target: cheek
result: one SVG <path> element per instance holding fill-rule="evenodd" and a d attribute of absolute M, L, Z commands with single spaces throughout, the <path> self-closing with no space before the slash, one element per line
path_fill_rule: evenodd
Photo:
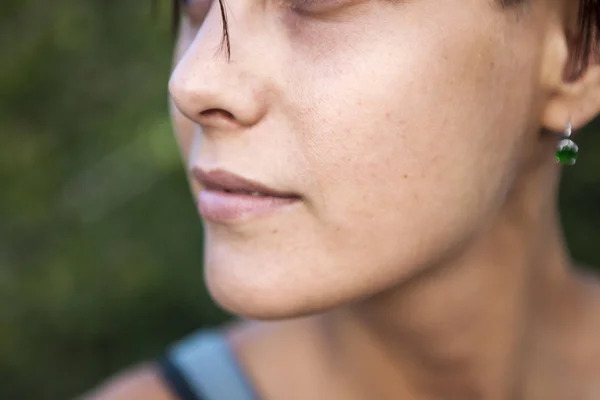
<path fill-rule="evenodd" d="M 174 131 L 181 153 L 186 165 L 188 165 L 194 141 L 195 131 L 197 128 L 195 124 L 180 113 L 174 106 L 172 102 L 170 102 L 170 112 L 171 120 Z"/>
<path fill-rule="evenodd" d="M 170 114 L 173 128 L 179 147 L 185 169 L 187 170 L 191 162 L 190 157 L 194 154 L 198 152 L 193 150 L 196 145 L 197 147 L 200 134 L 199 127 L 191 121 L 185 117 L 174 107 L 172 102 L 170 102 Z M 193 179 L 189 179 L 189 184 L 193 195 L 195 196 L 201 189 L 200 185 Z"/>
<path fill-rule="evenodd" d="M 409 39 L 419 36 L 417 31 L 405 34 L 402 42 L 383 42 L 374 36 L 358 42 L 333 67 L 321 66 L 328 72 L 302 80 L 302 97 L 320 106 L 305 105 L 302 140 L 308 162 L 316 177 L 315 213 L 328 229 L 327 239 L 340 248 L 349 248 L 356 238 L 378 238 L 371 242 L 380 254 L 390 253 L 390 258 L 400 259 L 393 244 L 402 241 L 406 252 L 414 254 L 417 248 L 434 253 L 438 245 L 449 246 L 465 237 L 498 208 L 513 178 L 515 161 L 519 154 L 519 134 L 527 124 L 525 116 L 530 106 L 528 96 L 513 98 L 509 93 L 516 87 L 526 87 L 532 83 L 533 66 L 514 66 L 512 60 L 495 53 L 493 49 L 502 47 L 501 41 L 488 32 L 455 32 L 451 38 L 430 28 L 427 42 Z M 379 37 L 397 37 L 389 33 Z"/>
<path fill-rule="evenodd" d="M 171 99 L 169 99 L 169 109 L 172 124 L 180 150 L 186 166 L 188 165 L 191 152 L 194 142 L 198 127 L 191 121 L 178 111 Z M 177 65 L 184 55 L 192 43 L 197 33 L 198 28 L 193 26 L 188 17 L 182 17 L 181 24 L 173 55 L 173 68 Z M 194 7 L 198 7 L 198 12 L 206 8 L 205 2 L 194 2 Z"/>

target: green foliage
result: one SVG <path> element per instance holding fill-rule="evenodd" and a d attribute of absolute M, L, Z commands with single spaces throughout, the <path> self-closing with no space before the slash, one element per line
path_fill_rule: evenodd
<path fill-rule="evenodd" d="M 202 283 L 202 230 L 189 194 L 168 121 L 166 84 L 170 68 L 171 36 L 167 7 L 152 14 L 151 0 L 4 0 L 0 17 L 0 183 L 0 398 L 8 400 L 49 400 L 71 398 L 126 365 L 157 356 L 168 343 L 199 327 L 221 322 L 228 317 L 211 303 Z M 600 185 L 600 136 L 587 133 L 577 139 L 581 149 L 578 165 L 567 170 L 561 200 L 569 242 L 576 258 L 591 264 L 599 264 Z"/>
<path fill-rule="evenodd" d="M 223 321 L 226 316 L 211 303 L 202 283 L 202 231 L 186 182 L 168 120 L 166 84 L 169 74 L 172 39 L 167 12 L 151 14 L 150 1 L 4 0 L 1 16 L 0 109 L 0 326 L 0 399 L 14 400 L 71 398 L 124 366 L 159 355 L 166 345 L 194 329 Z"/>

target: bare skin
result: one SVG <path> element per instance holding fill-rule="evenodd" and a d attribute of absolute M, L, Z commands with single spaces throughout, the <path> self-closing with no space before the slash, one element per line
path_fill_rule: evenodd
<path fill-rule="evenodd" d="M 569 32 L 574 30 L 577 7 L 567 0 L 543 0 L 504 11 L 484 0 L 413 0 L 401 2 L 312 2 L 300 13 L 276 4 L 237 0 L 229 2 L 232 60 L 217 52 L 222 27 L 217 7 L 199 1 L 191 6 L 181 28 L 170 85 L 174 126 L 188 167 L 223 168 L 302 195 L 301 205 L 286 212 L 255 220 L 220 223 L 206 221 L 206 281 L 215 300 L 228 311 L 264 322 L 242 322 L 227 329 L 232 346 L 263 399 L 489 399 L 534 400 L 595 399 L 600 397 L 600 289 L 595 277 L 583 276 L 572 264 L 562 236 L 556 203 L 560 168 L 552 159 L 557 138 L 545 131 L 561 132 L 569 121 L 579 130 L 600 113 L 600 67 L 594 64 L 572 79 Z M 88 399 L 101 400 L 170 398 L 152 366 L 146 366 L 103 387 Z M 202 188 L 191 179 L 194 197 Z"/>

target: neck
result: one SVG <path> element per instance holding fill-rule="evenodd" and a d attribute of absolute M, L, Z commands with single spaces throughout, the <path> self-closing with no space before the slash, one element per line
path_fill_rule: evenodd
<path fill-rule="evenodd" d="M 569 281 L 568 264 L 553 194 L 558 182 L 558 169 L 549 167 L 529 172 L 508 196 L 501 210 L 486 230 L 481 232 L 460 255 L 447 263 L 433 267 L 393 289 L 352 307 L 326 315 L 324 319 L 335 368 L 342 375 L 351 377 L 356 391 L 369 391 L 371 398 L 398 398 L 400 393 L 408 398 L 491 399 L 519 398 L 518 392 L 526 385 L 527 366 L 535 356 L 527 351 L 547 320 L 549 299 L 563 297 Z M 362 382 L 380 382 L 380 385 L 358 388 Z"/>

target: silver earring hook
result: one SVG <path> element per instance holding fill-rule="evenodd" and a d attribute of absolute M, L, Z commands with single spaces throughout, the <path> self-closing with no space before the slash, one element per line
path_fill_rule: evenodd
<path fill-rule="evenodd" d="M 567 124 L 567 126 L 564 133 L 564 137 L 569 139 L 572 134 L 572 123 L 570 119 Z"/>

